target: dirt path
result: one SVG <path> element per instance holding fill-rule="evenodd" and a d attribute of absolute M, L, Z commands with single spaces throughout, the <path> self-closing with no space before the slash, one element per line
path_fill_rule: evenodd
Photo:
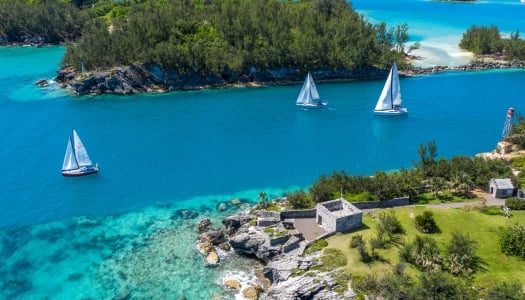
<path fill-rule="evenodd" d="M 484 201 L 467 202 L 447 203 L 420 205 L 416 205 L 419 206 L 426 206 L 430 208 L 436 208 L 440 209 L 447 208 L 458 208 L 466 206 L 483 206 L 484 204 L 487 206 L 501 206 L 505 205 L 505 199 L 499 199 L 494 197 L 490 194 L 486 193 L 483 193 L 478 196 L 485 198 L 485 203 L 482 202 Z"/>

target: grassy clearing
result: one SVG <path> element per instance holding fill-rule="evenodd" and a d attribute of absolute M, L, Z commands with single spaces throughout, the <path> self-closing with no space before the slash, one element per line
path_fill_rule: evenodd
<path fill-rule="evenodd" d="M 501 228 L 512 225 L 517 222 L 525 224 L 525 212 L 519 212 L 513 211 L 513 217 L 509 219 L 502 216 L 484 214 L 474 209 L 431 209 L 422 206 L 410 207 L 396 208 L 395 212 L 405 231 L 402 236 L 402 240 L 412 241 L 416 235 L 424 235 L 415 228 L 413 218 L 426 210 L 432 211 L 435 220 L 439 228 L 439 233 L 430 234 L 444 250 L 445 244 L 450 241 L 451 233 L 455 231 L 467 233 L 478 242 L 476 254 L 483 260 L 483 269 L 477 271 L 474 275 L 474 284 L 483 287 L 488 287 L 497 282 L 501 282 L 510 278 L 517 278 L 525 288 L 524 276 L 525 272 L 525 261 L 518 258 L 505 255 L 500 251 L 499 238 L 499 232 Z M 376 233 L 375 228 L 377 221 L 374 220 L 375 213 L 363 215 L 364 228 L 348 234 L 338 234 L 327 239 L 329 248 L 340 249 L 347 259 L 346 271 L 356 276 L 363 276 L 371 272 L 380 277 L 386 272 L 390 271 L 399 260 L 397 247 L 393 246 L 388 249 L 377 250 L 382 260 L 367 264 L 361 262 L 357 250 L 349 247 L 352 236 L 361 235 L 369 247 L 368 242 Z M 407 264 L 406 273 L 412 276 L 417 276 L 420 271 Z"/>
<path fill-rule="evenodd" d="M 478 202 L 483 200 L 483 198 L 475 196 L 473 193 L 472 196 L 468 197 L 464 195 L 459 195 L 452 193 L 448 191 L 442 191 L 437 196 L 432 192 L 425 193 L 419 194 L 412 199 L 416 204 L 437 204 L 451 202 Z"/>

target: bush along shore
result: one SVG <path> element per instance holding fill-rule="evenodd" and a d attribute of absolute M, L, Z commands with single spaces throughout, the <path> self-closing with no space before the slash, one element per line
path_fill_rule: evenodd
<path fill-rule="evenodd" d="M 55 80 L 64 88 L 70 88 L 76 95 L 99 94 L 114 94 L 125 95 L 145 93 L 231 87 L 238 85 L 258 85 L 289 84 L 303 82 L 305 74 L 297 69 L 289 67 L 263 69 L 255 67 L 248 68 L 241 72 L 225 71 L 219 76 L 203 75 L 196 72 L 185 74 L 181 74 L 170 70 L 162 69 L 159 65 L 153 64 L 140 65 L 135 64 L 129 66 L 94 72 L 80 73 L 72 67 L 66 67 L 59 70 Z M 437 66 L 425 68 L 411 68 L 400 70 L 401 76 L 416 76 L 448 71 L 467 71 L 512 68 L 525 68 L 525 63 L 521 61 L 502 61 L 491 60 L 487 61 L 474 61 L 470 64 L 453 67 L 445 66 Z M 322 69 L 311 71 L 317 81 L 337 81 L 382 78 L 387 76 L 388 70 L 370 67 L 357 70 L 339 69 Z"/>

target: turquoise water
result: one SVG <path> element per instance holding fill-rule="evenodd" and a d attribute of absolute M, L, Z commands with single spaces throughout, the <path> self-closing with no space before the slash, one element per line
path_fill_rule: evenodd
<path fill-rule="evenodd" d="M 420 42 L 421 48 L 410 53 L 426 58 L 414 64 L 425 67 L 435 65 L 446 65 L 451 66 L 465 64 L 470 60 L 471 56 L 459 49 L 458 45 L 464 32 L 473 25 L 480 26 L 497 26 L 501 33 L 508 36 L 518 30 L 522 36 L 525 29 L 525 3 L 521 3 L 520 0 L 496 0 L 468 2 L 457 2 L 422 0 L 401 0 L 397 1 L 379 0 L 353 0 L 352 6 L 367 17 L 370 22 L 385 22 L 391 27 L 407 22 L 409 28 L 410 40 L 406 49 L 414 42 Z"/>
<path fill-rule="evenodd" d="M 246 284 L 255 281 L 255 274 L 246 261 L 230 253 L 221 253 L 222 262 L 218 268 L 205 268 L 202 257 L 196 250 L 196 224 L 203 218 L 212 218 L 215 227 L 221 227 L 220 217 L 246 208 L 257 200 L 258 192 L 264 191 L 271 196 L 281 196 L 285 191 L 305 188 L 320 176 L 339 169 L 357 175 L 411 166 L 418 159 L 417 148 L 421 144 L 435 139 L 440 156 L 469 155 L 492 150 L 500 139 L 507 108 L 512 105 L 518 113 L 523 113 L 525 70 L 507 70 L 461 73 L 448 73 L 401 79 L 402 93 L 410 115 L 400 118 L 374 117 L 371 112 L 383 85 L 383 80 L 374 80 L 318 84 L 319 93 L 329 102 L 329 109 L 307 111 L 296 108 L 294 103 L 301 85 L 229 89 L 122 97 L 113 96 L 74 97 L 52 84 L 44 89 L 33 84 L 37 79 L 54 77 L 64 49 L 55 47 L 25 48 L 0 48 L 0 137 L 0 241 L 0 299 L 109 299 L 129 292 L 132 298 L 171 299 L 183 294 L 187 299 L 232 298 L 241 296 L 223 289 L 221 282 L 225 276 L 237 276 Z M 388 1 L 354 1 L 353 6 L 373 19 L 395 24 L 407 22 L 422 41 L 437 40 L 443 32 L 459 41 L 457 33 L 485 18 L 503 29 L 513 31 L 523 27 L 523 5 L 507 2 L 482 2 L 472 5 L 402 0 L 402 11 Z M 100 164 L 100 174 L 82 178 L 64 178 L 59 174 L 71 126 L 78 130 L 92 159 Z M 229 204 L 234 197 L 245 203 L 239 208 Z M 450 28 L 442 19 L 443 14 L 449 14 Z M 442 52 L 453 58 L 445 42 Z M 220 203 L 226 203 L 227 211 L 217 210 Z M 463 15 L 462 24 L 453 14 Z M 427 31 L 435 26 L 444 31 Z M 413 8 L 419 13 L 412 15 L 409 8 Z"/>

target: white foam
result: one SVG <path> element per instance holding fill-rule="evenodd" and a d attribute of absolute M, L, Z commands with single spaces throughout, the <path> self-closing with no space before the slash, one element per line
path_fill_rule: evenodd
<path fill-rule="evenodd" d="M 228 271 L 227 271 L 219 278 L 220 282 L 219 284 L 223 286 L 226 279 L 231 278 L 237 279 L 240 283 L 240 287 L 239 291 L 235 294 L 235 299 L 238 300 L 243 300 L 247 299 L 243 296 L 242 291 L 246 288 L 252 286 L 256 286 L 258 281 L 255 275 L 240 271 L 234 271 L 236 272 Z"/>

